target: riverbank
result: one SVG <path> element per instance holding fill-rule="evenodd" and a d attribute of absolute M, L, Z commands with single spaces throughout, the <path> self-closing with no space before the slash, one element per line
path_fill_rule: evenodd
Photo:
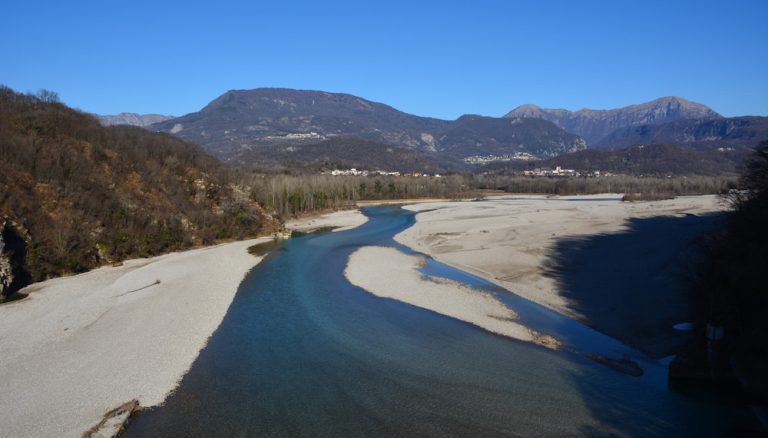
<path fill-rule="evenodd" d="M 684 301 L 680 297 L 678 272 L 664 265 L 678 260 L 696 231 L 708 226 L 690 227 L 686 220 L 647 222 L 643 234 L 633 233 L 633 221 L 651 218 L 702 218 L 706 222 L 710 214 L 724 211 L 727 206 L 716 196 L 696 196 L 649 202 L 617 202 L 618 195 L 555 197 L 529 195 L 493 198 L 480 203 L 448 202 L 409 205 L 404 208 L 418 212 L 415 225 L 394 237 L 398 242 L 456 268 L 475 274 L 521 296 L 585 323 L 658 357 L 669 351 L 668 343 L 657 349 L 657 340 L 640 330 L 630 330 L 626 316 L 644 319 L 643 324 L 658 333 L 671 330 L 668 318 L 685 312 L 673 306 Z M 638 291 L 632 281 L 652 278 L 654 290 Z M 585 271 L 583 266 L 591 255 L 605 262 Z M 622 233 L 626 236 L 622 239 L 593 241 L 594 236 L 615 236 Z M 596 250 L 563 255 L 572 247 Z"/>
<path fill-rule="evenodd" d="M 83 274 L 50 280 L 29 286 L 21 291 L 27 298 L 0 306 L 0 427 L 3 436 L 79 436 L 99 422 L 104 414 L 135 398 L 144 407 L 161 404 L 182 378 L 223 318 L 245 274 L 262 260 L 247 254 L 248 247 L 271 239 L 261 238 L 170 254 L 148 259 L 129 260 L 116 267 L 103 267 Z"/>
<path fill-rule="evenodd" d="M 285 226 L 288 230 L 307 233 L 330 228 L 334 231 L 342 231 L 357 227 L 367 222 L 368 218 L 357 209 L 350 210 L 344 210 L 316 215 L 310 215 L 286 221 Z"/>

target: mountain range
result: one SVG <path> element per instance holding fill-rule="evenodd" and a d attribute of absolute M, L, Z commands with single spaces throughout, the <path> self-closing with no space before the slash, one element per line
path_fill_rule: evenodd
<path fill-rule="evenodd" d="M 150 130 L 165 132 L 202 146 L 208 153 L 226 161 L 269 167 L 323 167 L 335 165 L 408 171 L 418 168 L 441 170 L 465 170 L 478 163 L 545 160 L 587 150 L 616 150 L 638 145 L 679 145 L 695 150 L 728 149 L 749 149 L 768 136 L 768 117 L 724 117 L 705 105 L 674 96 L 664 97 L 648 102 L 616 109 L 571 111 L 563 109 L 548 109 L 530 104 L 519 106 L 502 117 L 464 115 L 453 121 L 411 115 L 384 104 L 371 101 L 349 94 L 278 88 L 260 88 L 251 90 L 231 90 L 216 98 L 199 111 L 143 126 Z M 159 116 L 126 115 L 121 123 L 140 124 Z M 658 151 L 675 155 L 670 160 L 679 159 L 680 150 L 666 148 Z M 732 169 L 730 162 L 722 169 Z"/>
<path fill-rule="evenodd" d="M 537 118 L 551 121 L 566 131 L 579 135 L 585 139 L 591 147 L 600 144 L 605 144 L 604 139 L 616 130 L 645 125 L 653 125 L 685 119 L 718 119 L 723 117 L 704 105 L 674 96 L 668 96 L 644 103 L 621 108 L 604 110 L 582 109 L 574 112 L 563 109 L 545 109 L 532 104 L 521 105 L 508 113 L 503 117 L 512 118 Z"/>
<path fill-rule="evenodd" d="M 232 90 L 215 99 L 200 111 L 152 125 L 150 129 L 170 133 L 200 145 L 215 156 L 227 160 L 242 161 L 244 156 L 255 157 L 268 151 L 267 147 L 282 144 L 302 144 L 315 143 L 336 137 L 351 137 L 459 160 L 478 154 L 512 154 L 518 152 L 544 157 L 586 148 L 586 143 L 577 136 L 566 132 L 551 122 L 531 119 L 512 121 L 507 119 L 473 116 L 465 116 L 453 121 L 422 117 L 405 113 L 386 105 L 347 94 L 285 89 L 263 88 L 252 90 Z"/>

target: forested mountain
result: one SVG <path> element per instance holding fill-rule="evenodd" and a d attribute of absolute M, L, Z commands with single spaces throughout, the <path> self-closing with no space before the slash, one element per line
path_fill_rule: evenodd
<path fill-rule="evenodd" d="M 558 128 L 551 123 L 540 119 L 510 119 L 487 117 L 472 115 L 465 115 L 453 122 L 450 128 L 438 137 L 439 151 L 448 156 L 459 158 L 477 155 L 494 155 L 498 156 L 520 152 L 541 158 L 556 156 L 565 153 L 586 149 L 587 145 L 583 139 Z"/>
<path fill-rule="evenodd" d="M 401 112 L 389 106 L 346 94 L 274 88 L 261 88 L 252 90 L 232 90 L 215 99 L 200 111 L 153 125 L 154 129 L 170 133 L 201 145 L 214 155 L 226 159 L 235 156 L 246 150 L 274 144 L 286 144 L 313 143 L 339 135 L 352 136 L 397 146 L 430 151 L 433 145 L 428 133 L 444 129 L 448 125 L 446 121 L 415 116 Z"/>
<path fill-rule="evenodd" d="M 156 123 L 175 118 L 173 116 L 154 114 L 146 114 L 128 113 L 124 112 L 117 115 L 95 115 L 102 125 L 106 126 L 123 125 L 128 125 L 144 127 Z"/>
<path fill-rule="evenodd" d="M 36 281 L 67 272 L 77 272 L 130 257 L 151 255 L 223 239 L 253 236 L 280 226 L 228 180 L 220 164 L 198 147 L 168 135 L 152 133 L 140 128 L 127 126 L 104 127 L 92 116 L 73 110 L 58 102 L 53 93 L 44 93 L 38 96 L 20 94 L 1 86 L 0 91 L 0 248 L 0 293 L 20 286 L 15 277 Z"/>
<path fill-rule="evenodd" d="M 405 172 L 440 173 L 450 170 L 470 170 L 470 166 L 459 160 L 453 160 L 436 153 L 423 152 L 384 144 L 352 137 L 334 137 L 317 143 L 301 144 L 278 144 L 260 147 L 256 150 L 243 151 L 237 158 L 238 161 L 253 164 L 258 168 L 281 169 L 304 169 L 311 172 L 353 168 L 369 170 L 379 170 Z"/>
<path fill-rule="evenodd" d="M 677 120 L 690 119 L 712 119 L 721 118 L 719 114 L 704 105 L 678 97 L 670 96 L 661 98 L 648 102 L 616 109 L 601 110 L 583 109 L 574 112 L 562 109 L 548 109 L 529 104 L 518 107 L 506 114 L 506 118 L 538 118 L 551 121 L 568 132 L 578 135 L 584 138 L 591 147 L 598 144 L 602 144 L 606 136 L 617 130 L 636 126 L 658 124 Z"/>
<path fill-rule="evenodd" d="M 425 152 L 438 152 L 450 158 L 459 159 L 474 155 L 507 154 L 523 151 L 549 156 L 582 147 L 577 137 L 565 133 L 554 124 L 537 122 L 511 123 L 507 120 L 466 116 L 454 121 L 449 121 L 410 115 L 383 104 L 372 102 L 352 95 L 314 91 L 263 88 L 252 90 L 232 90 L 217 98 L 200 111 L 153 125 L 151 129 L 167 132 L 201 145 L 212 154 L 225 160 L 238 159 L 243 156 L 260 157 L 269 150 L 263 147 L 281 144 L 296 145 L 315 143 L 338 136 L 359 138 L 391 146 Z"/>
<path fill-rule="evenodd" d="M 519 172 L 523 170 L 537 168 L 553 168 L 559 167 L 585 172 L 599 171 L 630 175 L 653 175 L 657 176 L 672 175 L 719 175 L 736 174 L 742 162 L 750 153 L 750 149 L 728 149 L 720 150 L 714 149 L 698 150 L 690 147 L 678 145 L 652 144 L 636 146 L 618 150 L 598 150 L 590 149 L 562 155 L 550 159 L 523 163 L 493 163 L 484 167 L 484 171 L 494 173 Z"/>
<path fill-rule="evenodd" d="M 636 126 L 615 131 L 593 146 L 603 149 L 619 149 L 634 145 L 659 143 L 684 145 L 700 149 L 725 148 L 754 148 L 759 142 L 768 138 L 768 117 L 734 117 L 730 118 L 682 120 L 661 124 Z"/>

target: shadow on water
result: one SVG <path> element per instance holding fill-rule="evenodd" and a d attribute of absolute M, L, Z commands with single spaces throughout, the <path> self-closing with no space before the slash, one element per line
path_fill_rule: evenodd
<path fill-rule="evenodd" d="M 348 283 L 342 274 L 350 254 L 363 245 L 397 246 L 391 238 L 413 223 L 413 214 L 392 207 L 365 209 L 371 220 L 353 230 L 290 239 L 249 274 L 240 287 L 228 313 L 174 393 L 163 406 L 141 413 L 128 429 L 126 436 L 532 436 L 575 435 L 696 436 L 696 426 L 711 426 L 711 417 L 701 417 L 702 409 L 681 396 L 597 364 L 581 356 L 549 350 L 496 336 L 463 322 L 393 300 L 376 297 Z"/>
<path fill-rule="evenodd" d="M 569 302 L 574 311 L 582 315 L 588 324 L 599 331 L 641 350 L 653 357 L 658 358 L 673 354 L 684 343 L 686 333 L 672 329 L 675 324 L 691 320 L 692 300 L 687 291 L 688 281 L 694 268 L 697 237 L 722 226 L 726 215 L 719 213 L 699 216 L 692 215 L 630 219 L 626 231 L 560 239 L 551 250 L 548 275 L 557 281 L 560 292 Z"/>

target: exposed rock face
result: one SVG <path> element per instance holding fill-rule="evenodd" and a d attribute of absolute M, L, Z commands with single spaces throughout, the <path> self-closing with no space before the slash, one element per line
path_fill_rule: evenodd
<path fill-rule="evenodd" d="M 0 296 L 7 296 L 17 291 L 31 282 L 31 278 L 26 269 L 26 242 L 23 236 L 24 234 L 16 224 L 6 219 L 0 219 Z"/>
<path fill-rule="evenodd" d="M 95 115 L 103 126 L 122 125 L 130 125 L 144 127 L 152 124 L 157 123 L 174 118 L 174 116 L 151 114 L 146 114 L 128 113 L 124 112 L 117 115 Z"/>
<path fill-rule="evenodd" d="M 717 113 L 704 105 L 674 96 L 669 96 L 644 103 L 616 109 L 601 110 L 585 109 L 574 112 L 562 109 L 546 109 L 530 104 L 523 105 L 509 112 L 505 117 L 512 118 L 538 118 L 551 121 L 568 132 L 576 134 L 584 138 L 590 146 L 600 144 L 603 139 L 615 130 L 636 126 L 657 124 L 686 119 L 714 119 L 722 117 Z"/>

